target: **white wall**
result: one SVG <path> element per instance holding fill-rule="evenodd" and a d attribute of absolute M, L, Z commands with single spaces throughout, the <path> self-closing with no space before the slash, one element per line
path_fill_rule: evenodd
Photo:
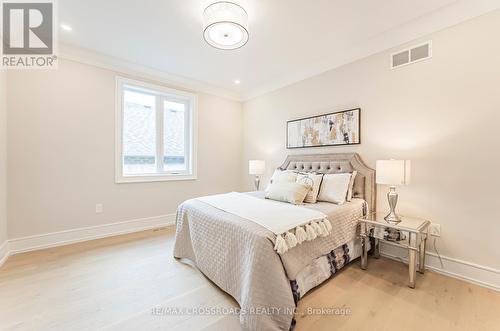
<path fill-rule="evenodd" d="M 242 111 L 240 103 L 204 94 L 198 94 L 198 180 L 191 181 L 118 184 L 114 183 L 114 150 L 115 72 L 67 60 L 61 60 L 57 70 L 37 70 L 13 71 L 8 76 L 9 91 L 8 162 L 9 191 L 8 196 L 9 239 L 26 236 L 174 213 L 178 204 L 186 199 L 197 196 L 240 189 Z M 104 203 L 104 214 L 95 214 L 95 203 Z"/>
<path fill-rule="evenodd" d="M 6 73 L 4 70 L 0 70 L 0 261 L 2 258 L 2 246 L 7 238 L 7 212 L 6 208 L 7 194 L 7 174 L 6 170 L 7 162 L 6 151 L 7 127 L 6 123 L 7 117 L 6 118 L 7 113 L 6 109 L 7 105 L 6 96 Z"/>
<path fill-rule="evenodd" d="M 393 70 L 389 70 L 389 54 L 396 50 L 389 50 L 254 99 L 244 104 L 244 162 L 242 174 L 247 188 L 251 188 L 251 179 L 248 175 L 248 159 L 261 158 L 268 160 L 266 180 L 275 167 L 279 166 L 288 153 L 316 153 L 357 152 L 373 168 L 377 159 L 398 158 L 412 160 L 412 184 L 400 189 L 399 211 L 404 214 L 424 217 L 442 225 L 442 237 L 438 242 L 442 255 L 500 269 L 499 231 L 500 209 L 500 182 L 498 174 L 500 167 L 499 139 L 500 104 L 500 39 L 494 36 L 500 29 L 500 10 L 434 34 L 415 43 L 433 39 L 434 55 L 431 60 Z M 362 144 L 358 146 L 293 150 L 285 150 L 286 121 L 311 115 L 357 107 L 362 107 Z M 378 210 L 384 212 L 387 208 L 385 195 L 388 188 L 379 187 Z"/>

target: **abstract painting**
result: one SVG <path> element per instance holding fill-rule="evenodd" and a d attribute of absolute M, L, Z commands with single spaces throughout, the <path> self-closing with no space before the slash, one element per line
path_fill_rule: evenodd
<path fill-rule="evenodd" d="M 337 112 L 316 116 L 293 120 L 287 122 L 287 148 L 300 148 L 311 147 L 332 146 L 360 144 L 360 124 L 361 108 L 354 109 Z"/>

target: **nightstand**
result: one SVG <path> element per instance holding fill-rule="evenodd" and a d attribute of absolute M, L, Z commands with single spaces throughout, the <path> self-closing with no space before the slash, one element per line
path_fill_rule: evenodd
<path fill-rule="evenodd" d="M 408 249 L 409 279 L 408 287 L 415 288 L 415 279 L 417 268 L 417 254 L 418 256 L 418 271 L 423 274 L 425 270 L 425 264 L 426 244 L 430 222 L 426 220 L 422 219 L 407 217 L 402 217 L 401 223 L 393 224 L 384 220 L 385 213 L 373 213 L 359 220 L 361 228 L 360 234 L 362 243 L 361 268 L 366 271 L 367 265 L 367 241 L 370 237 L 375 239 L 375 257 L 379 257 L 379 241 L 387 242 L 393 245 Z"/>

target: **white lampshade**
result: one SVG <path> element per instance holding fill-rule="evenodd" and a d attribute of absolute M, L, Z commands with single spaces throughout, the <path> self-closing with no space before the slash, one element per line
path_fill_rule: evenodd
<path fill-rule="evenodd" d="M 400 185 L 408 185 L 410 181 L 411 160 L 376 160 L 376 183 L 378 184 L 395 186 Z"/>
<path fill-rule="evenodd" d="M 250 160 L 249 163 L 249 174 L 252 175 L 260 175 L 264 174 L 265 168 L 265 161 L 263 160 Z"/>
<path fill-rule="evenodd" d="M 248 16 L 246 11 L 239 5 L 231 2 L 221 1 L 212 4 L 207 7 L 203 13 L 204 27 L 204 37 L 208 44 L 216 48 L 228 50 L 239 48 L 246 44 L 249 38 L 248 27 Z"/>

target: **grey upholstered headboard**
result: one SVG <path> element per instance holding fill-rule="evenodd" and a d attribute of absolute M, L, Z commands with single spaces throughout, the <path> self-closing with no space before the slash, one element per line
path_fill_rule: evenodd
<path fill-rule="evenodd" d="M 371 212 L 374 212 L 376 207 L 376 197 L 375 170 L 367 166 L 361 159 L 357 153 L 340 153 L 336 154 L 322 154 L 300 155 L 289 155 L 284 162 L 279 168 L 282 170 L 295 170 L 303 172 L 314 172 L 323 174 L 336 173 L 343 173 L 357 171 L 357 175 L 355 179 L 353 191 L 353 197 L 365 199 L 368 203 Z"/>

